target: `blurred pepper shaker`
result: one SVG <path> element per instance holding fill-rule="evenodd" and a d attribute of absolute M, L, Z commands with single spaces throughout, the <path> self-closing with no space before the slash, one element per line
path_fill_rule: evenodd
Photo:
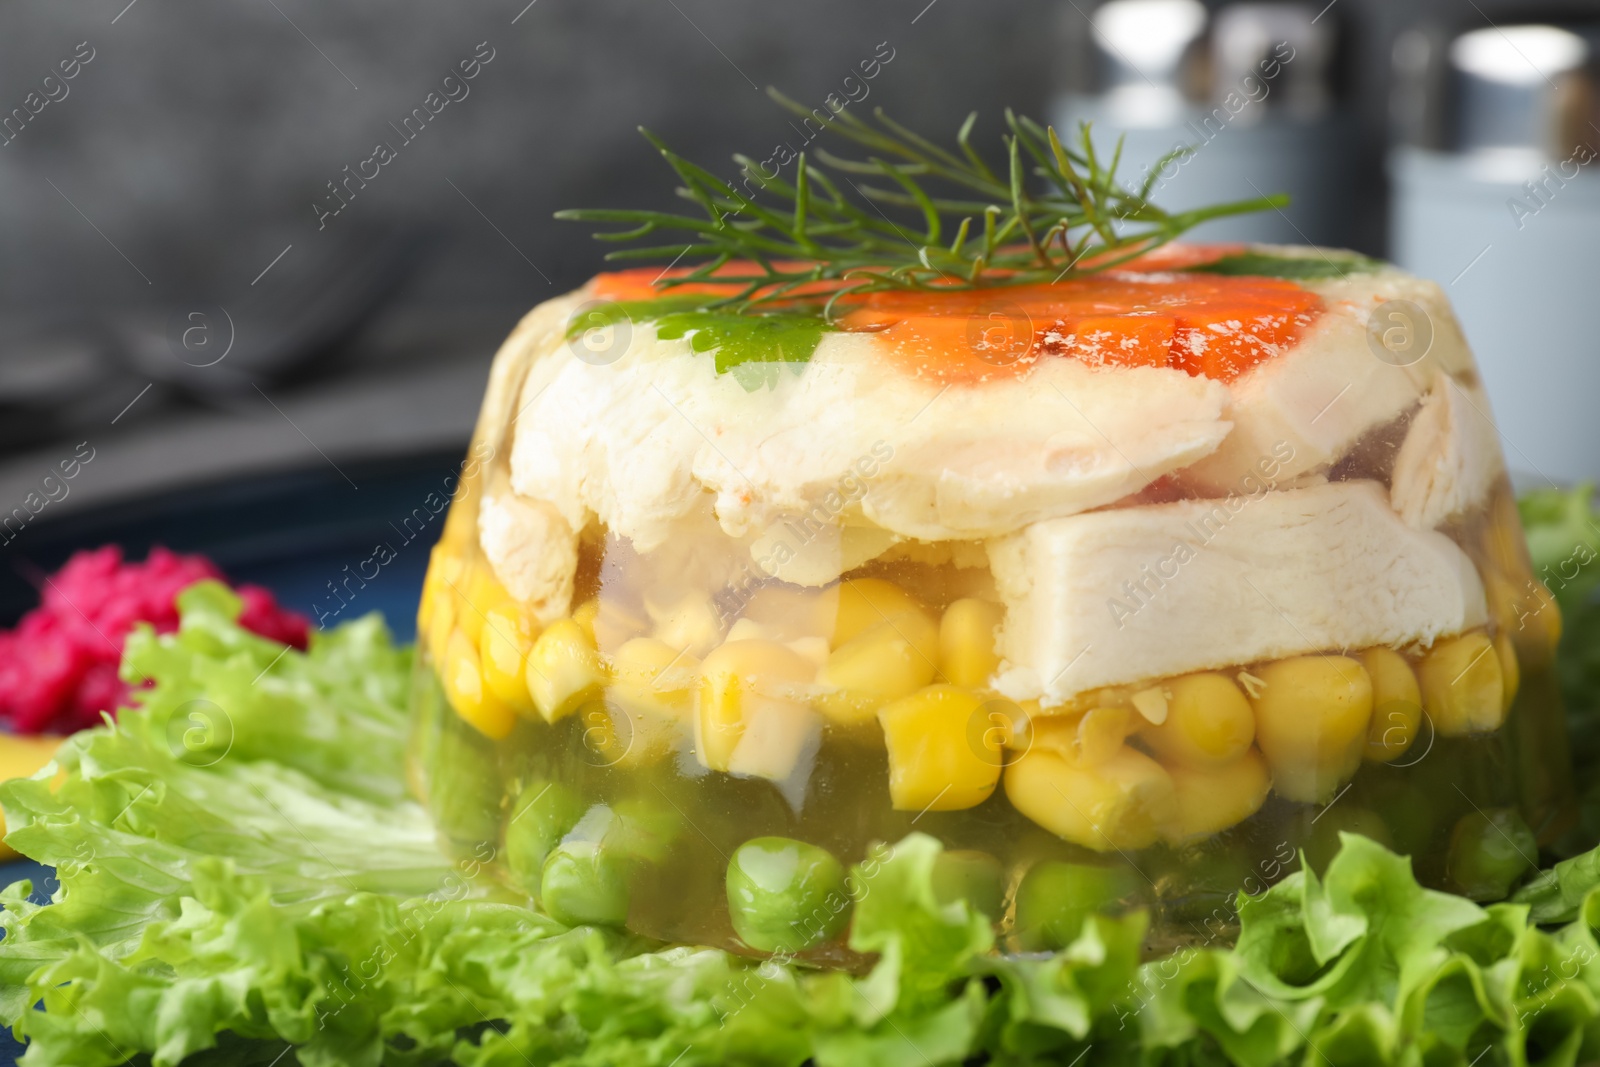
<path fill-rule="evenodd" d="M 1397 264 L 1444 284 L 1478 358 L 1514 479 L 1520 485 L 1570 482 L 1600 477 L 1600 419 L 1594 412 L 1600 389 L 1600 335 L 1595 328 L 1596 279 L 1600 277 L 1600 180 L 1594 171 L 1600 133 L 1594 125 L 1592 44 L 1579 32 L 1546 24 L 1477 29 L 1449 39 L 1420 29 L 1405 32 L 1396 43 L 1396 114 L 1403 138 L 1389 160 L 1394 192 L 1390 245 Z"/>
<path fill-rule="evenodd" d="M 1316 7 L 1294 3 L 1238 3 L 1225 6 L 1210 18 L 1199 0 L 1110 0 L 1083 17 L 1077 4 L 1062 13 L 1068 54 L 1081 61 L 1068 67 L 1089 75 L 1063 88 L 1051 110 L 1058 131 L 1075 133 L 1080 122 L 1092 122 L 1103 146 L 1120 133 L 1126 136 L 1120 173 L 1127 184 L 1138 185 L 1155 171 L 1152 195 L 1163 208 L 1176 210 L 1282 192 L 1292 197 L 1289 209 L 1211 222 L 1195 231 L 1196 239 L 1348 244 L 1351 213 L 1349 167 L 1355 151 L 1353 123 L 1336 108 L 1331 76 L 1335 37 L 1330 19 L 1321 21 Z M 1159 163 L 1169 153 L 1188 146 L 1191 154 Z"/>

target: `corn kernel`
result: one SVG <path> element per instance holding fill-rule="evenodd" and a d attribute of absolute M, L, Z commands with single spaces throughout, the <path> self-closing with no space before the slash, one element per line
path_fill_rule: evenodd
<path fill-rule="evenodd" d="M 1030 721 L 1027 735 L 1009 746 L 1026 752 L 1035 748 L 1052 751 L 1070 761 L 1076 762 L 1079 758 L 1079 730 L 1083 719 L 1087 713 L 1077 713 L 1038 715 Z"/>
<path fill-rule="evenodd" d="M 486 612 L 479 643 L 479 653 L 485 685 L 502 701 L 515 708 L 532 710 L 525 679 L 526 657 L 533 643 L 534 633 L 527 616 L 514 606 L 500 606 Z"/>
<path fill-rule="evenodd" d="M 934 684 L 885 706 L 879 713 L 888 751 L 890 796 L 896 810 L 937 811 L 963 810 L 984 802 L 993 792 L 1001 775 L 998 753 L 970 743 L 971 725 L 976 717 L 981 717 L 984 700 L 977 694 L 953 685 Z"/>
<path fill-rule="evenodd" d="M 446 587 L 436 596 L 426 623 L 425 637 L 427 650 L 436 664 L 442 662 L 451 636 L 455 631 L 455 619 L 458 597 Z"/>
<path fill-rule="evenodd" d="M 512 708 L 500 699 L 485 686 L 476 649 L 463 631 L 458 630 L 449 638 L 440 672 L 440 680 L 450 703 L 460 717 L 489 738 L 498 740 L 508 736 L 515 723 L 515 714 Z"/>
<path fill-rule="evenodd" d="M 466 545 L 475 542 L 477 538 L 478 492 L 481 476 L 475 473 L 463 479 L 451 497 L 452 506 L 446 510 L 440 543 L 458 551 Z M 482 443 L 475 440 L 472 453 L 476 454 Z"/>
<path fill-rule="evenodd" d="M 442 544 L 435 544 L 430 551 L 428 565 L 425 575 L 418 608 L 419 624 L 419 632 L 424 632 L 425 623 L 440 595 L 440 590 L 448 588 L 442 580 L 446 550 Z"/>
<path fill-rule="evenodd" d="M 1552 593 L 1542 582 L 1532 578 L 1515 581 L 1506 574 L 1491 570 L 1484 574 L 1485 588 L 1499 632 L 1510 636 L 1521 664 L 1531 667 L 1545 667 L 1553 660 L 1562 632 L 1561 613 Z M 1527 574 L 1519 562 L 1513 573 Z"/>
<path fill-rule="evenodd" d="M 776 627 L 747 618 L 740 618 L 731 625 L 725 637 L 725 641 L 737 641 L 757 639 L 762 640 L 779 640 L 779 633 Z"/>
<path fill-rule="evenodd" d="M 1106 762 L 1121 751 L 1127 738 L 1136 732 L 1139 723 L 1131 709 L 1121 706 L 1091 708 L 1088 712 L 1054 715 L 1037 719 L 1032 724 L 1031 744 L 1053 751 L 1072 762 L 1088 766 Z"/>
<path fill-rule="evenodd" d="M 954 685 L 976 688 L 985 686 L 998 668 L 1001 659 L 995 651 L 997 630 L 1004 618 L 1003 605 L 977 599 L 967 598 L 954 601 L 944 612 L 939 624 L 939 665 L 944 678 Z"/>
<path fill-rule="evenodd" d="M 1357 770 L 1364 750 L 1373 708 L 1373 684 L 1361 664 L 1350 657 L 1327 655 L 1288 658 L 1265 665 L 1256 672 L 1263 682 L 1260 696 L 1254 700 L 1258 745 L 1268 761 L 1276 791 L 1287 799 L 1303 802 L 1325 801 Z"/>
<path fill-rule="evenodd" d="M 1515 643 L 1502 633 L 1495 637 L 1494 645 L 1501 664 L 1503 680 L 1503 711 L 1509 713 L 1520 688 L 1521 674 Z"/>
<path fill-rule="evenodd" d="M 1251 747 L 1255 732 L 1255 718 L 1248 700 L 1233 680 L 1220 673 L 1205 672 L 1181 676 L 1170 680 L 1164 687 L 1168 695 L 1166 719 L 1158 725 L 1146 726 L 1142 734 L 1150 747 L 1169 764 L 1177 763 L 1195 767 L 1216 767 L 1234 763 Z"/>
<path fill-rule="evenodd" d="M 900 587 L 886 580 L 873 578 L 844 579 L 839 587 L 836 613 L 830 641 L 837 649 L 870 628 L 907 614 L 913 614 L 927 620 L 927 612 L 921 603 Z"/>
<path fill-rule="evenodd" d="M 1099 851 L 1141 849 L 1156 842 L 1161 828 L 1173 823 L 1175 798 L 1173 779 L 1157 762 L 1126 746 L 1110 759 L 1092 768 L 1062 757 L 1059 753 L 1036 746 L 1005 770 L 1005 791 L 1013 806 L 1032 821 L 1070 842 Z"/>
<path fill-rule="evenodd" d="M 825 666 L 831 652 L 826 638 L 815 636 L 805 636 L 792 639 L 784 642 L 790 648 L 813 664 L 819 671 Z"/>
<path fill-rule="evenodd" d="M 1015 758 L 1015 751 L 1024 751 L 1032 745 L 1032 723 L 1024 704 L 1034 705 L 1034 714 L 1038 713 L 1035 701 L 1021 703 L 990 694 L 980 694 L 981 705 L 969 723 L 968 734 L 969 747 L 998 767 Z"/>
<path fill-rule="evenodd" d="M 833 634 L 840 596 L 839 587 L 822 590 L 807 589 L 780 583 L 773 583 L 761 587 L 752 594 L 742 614 L 742 618 L 761 625 L 777 639 L 788 640 L 801 637 L 819 636 L 826 639 Z"/>
<path fill-rule="evenodd" d="M 1125 707 L 1101 707 L 1092 709 L 1079 718 L 1075 740 L 1079 761 L 1087 765 L 1096 765 L 1106 762 L 1120 751 L 1126 738 L 1134 732 L 1136 725 L 1133 714 Z"/>
<path fill-rule="evenodd" d="M 515 603 L 483 562 L 467 569 L 462 579 L 453 583 L 457 597 L 456 623 L 475 645 L 481 643 L 483 623 L 489 611 Z"/>
<path fill-rule="evenodd" d="M 1459 736 L 1494 731 L 1503 722 L 1505 711 L 1504 676 L 1500 659 L 1487 635 L 1480 630 L 1437 643 L 1424 657 L 1417 667 L 1424 707 L 1435 728 L 1444 736 Z"/>
<path fill-rule="evenodd" d="M 1364 758 L 1373 762 L 1388 763 L 1408 750 L 1420 731 L 1422 716 L 1420 688 L 1410 664 L 1400 654 L 1389 648 L 1375 647 L 1362 652 L 1360 659 L 1372 682 L 1374 711 L 1369 726 Z"/>
<path fill-rule="evenodd" d="M 598 599 L 593 597 L 572 609 L 570 616 L 571 620 L 587 633 L 592 641 L 595 636 L 594 626 L 600 607 Z"/>
<path fill-rule="evenodd" d="M 868 721 L 883 705 L 915 692 L 933 681 L 939 633 L 930 619 L 919 612 L 907 612 L 869 627 L 833 650 L 817 678 L 824 690 L 817 698 L 817 706 L 831 719 L 844 725 Z"/>
<path fill-rule="evenodd" d="M 463 557 L 442 541 L 431 550 L 427 578 L 430 584 L 434 584 L 436 591 L 441 592 L 452 589 L 462 581 L 466 566 Z"/>
<path fill-rule="evenodd" d="M 1006 701 L 999 703 L 991 702 L 990 711 L 999 716 L 1003 723 L 991 718 L 991 725 L 1003 726 L 1006 747 L 1024 751 L 1032 746 L 1034 739 L 1034 724 L 1044 721 L 1045 717 L 1038 700 L 1031 699 L 1016 702 Z"/>
<path fill-rule="evenodd" d="M 727 771 L 749 725 L 758 718 L 775 715 L 773 736 L 782 732 L 775 727 L 786 716 L 806 718 L 810 712 L 803 699 L 803 690 L 816 676 L 813 664 L 783 644 L 762 639 L 726 642 L 708 655 L 702 665 L 695 716 L 696 750 L 701 763 L 714 770 Z"/>
<path fill-rule="evenodd" d="M 728 761 L 728 772 L 736 775 L 761 777 L 777 782 L 795 783 L 803 792 L 805 777 L 796 778 L 796 770 L 809 771 L 809 765 L 801 767 L 802 758 L 815 753 L 820 741 L 822 719 L 814 710 L 802 703 L 777 700 L 763 701 L 755 707 Z"/>
<path fill-rule="evenodd" d="M 1272 786 L 1266 762 L 1254 748 L 1246 750 L 1231 763 L 1205 766 L 1174 765 L 1167 768 L 1173 782 L 1176 801 L 1173 820 L 1164 828 L 1164 836 L 1170 843 L 1181 844 L 1200 840 L 1240 823 L 1260 809 Z"/>
<path fill-rule="evenodd" d="M 537 638 L 526 657 L 525 684 L 536 709 L 546 722 L 553 723 L 572 713 L 583 703 L 598 696 L 606 680 L 603 666 L 592 638 L 572 619 L 564 619 L 554 623 Z"/>
<path fill-rule="evenodd" d="M 721 641 L 724 628 L 720 612 L 710 597 L 702 593 L 688 592 L 671 599 L 659 600 L 646 595 L 644 605 L 646 614 L 653 624 L 651 635 L 675 649 L 684 649 L 698 658 L 711 650 Z"/>
<path fill-rule="evenodd" d="M 631 638 L 643 635 L 649 628 L 648 620 L 637 612 L 623 607 L 614 601 L 591 598 L 574 608 L 569 617 L 585 631 L 598 649 L 610 654 Z"/>
<path fill-rule="evenodd" d="M 475 646 L 480 643 L 484 616 L 483 608 L 470 597 L 458 593 L 454 598 L 456 628 L 466 634 Z"/>
<path fill-rule="evenodd" d="M 631 606 L 614 599 L 600 598 L 597 602 L 597 609 L 592 619 L 591 628 L 596 646 L 601 652 L 610 655 L 632 638 L 645 635 L 650 632 L 650 622 L 646 615 Z"/>
<path fill-rule="evenodd" d="M 608 695 L 627 710 L 688 722 L 692 711 L 694 689 L 698 682 L 699 661 L 693 656 L 654 638 L 635 638 L 621 645 L 613 657 L 614 678 Z"/>

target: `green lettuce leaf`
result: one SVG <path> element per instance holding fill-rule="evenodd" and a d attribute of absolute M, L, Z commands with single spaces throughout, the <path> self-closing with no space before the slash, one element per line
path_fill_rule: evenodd
<path fill-rule="evenodd" d="M 997 955 L 991 925 L 963 903 L 942 904 L 934 885 L 940 845 L 922 834 L 883 847 L 852 870 L 852 946 L 872 961 L 867 973 L 823 972 L 782 960 L 752 961 L 709 949 L 651 944 L 611 930 L 562 927 L 486 877 L 492 849 L 461 863 L 442 857 L 424 812 L 405 796 L 404 756 L 409 659 L 372 616 L 317 635 L 304 655 L 247 633 L 235 624 L 238 602 L 222 587 L 202 583 L 183 594 L 177 634 L 137 634 L 124 661 L 128 677 L 146 681 L 141 707 L 67 742 L 56 767 L 0 788 L 13 846 L 56 869 L 60 884 L 41 906 L 23 882 L 0 893 L 0 1011 L 28 1047 L 27 1067 L 151 1064 L 562 1065 L 933 1067 L 946 1064 L 1279 1065 L 1583 1064 L 1600 1054 L 1600 898 L 1581 864 L 1528 885 L 1523 902 L 1484 907 L 1418 886 L 1405 859 L 1350 834 L 1320 879 L 1304 869 L 1240 905 L 1237 948 L 1200 943 L 1141 963 L 1147 916 L 1092 916 L 1057 954 Z M 1568 922 L 1542 930 L 1529 917 Z"/>
<path fill-rule="evenodd" d="M 1593 485 L 1583 484 L 1568 490 L 1547 488 L 1530 491 L 1519 499 L 1519 509 L 1534 571 L 1553 592 L 1565 613 L 1590 606 L 1600 579 L 1600 529 L 1593 509 Z"/>
<path fill-rule="evenodd" d="M 1560 609 L 1562 632 L 1555 673 L 1566 709 L 1569 744 L 1575 768 L 1600 767 L 1600 602 L 1600 516 L 1595 515 L 1592 485 L 1582 484 L 1570 489 L 1547 488 L 1532 491 L 1519 498 L 1519 508 L 1535 576 L 1552 592 Z M 1563 888 L 1560 907 L 1551 911 L 1536 903 L 1535 912 L 1543 922 L 1572 919 L 1588 889 L 1600 883 L 1600 855 L 1582 864 L 1568 863 L 1534 878 L 1528 892 L 1548 891 L 1558 878 Z M 1568 851 L 1600 840 L 1600 780 L 1579 778 L 1582 826 L 1564 845 Z M 1534 610 L 1538 601 L 1528 599 L 1527 610 Z"/>

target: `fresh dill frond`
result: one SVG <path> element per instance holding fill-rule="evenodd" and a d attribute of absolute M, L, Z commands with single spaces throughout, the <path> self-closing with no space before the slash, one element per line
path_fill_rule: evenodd
<path fill-rule="evenodd" d="M 558 212 L 556 218 L 623 227 L 594 235 L 601 241 L 645 244 L 610 253 L 607 260 L 684 262 L 693 269 L 664 276 L 656 283 L 666 293 L 676 286 L 712 282 L 730 287 L 720 305 L 733 312 L 760 311 L 798 300 L 817 300 L 891 289 L 948 289 L 1036 284 L 1116 268 L 1209 220 L 1284 206 L 1287 199 L 1277 195 L 1170 213 L 1150 201 L 1154 178 L 1167 162 L 1190 151 L 1179 149 L 1150 166 L 1151 179 L 1135 190 L 1118 181 L 1121 140 L 1107 162 L 1096 151 L 1086 123 L 1071 147 L 1053 129 L 1007 110 L 1003 165 L 991 166 L 971 144 L 976 112 L 957 131 L 954 150 L 943 148 L 875 110 L 873 123 L 846 111 L 814 112 L 770 89 L 776 103 L 814 122 L 826 116 L 824 131 L 863 150 L 858 159 L 819 149 L 814 158 L 799 153 L 791 177 L 736 154 L 743 181 L 733 184 L 672 151 L 648 130 L 640 130 L 682 180 L 677 193 L 699 209 L 689 213 L 618 209 L 577 209 Z M 719 270 L 740 263 L 739 277 L 718 276 Z"/>

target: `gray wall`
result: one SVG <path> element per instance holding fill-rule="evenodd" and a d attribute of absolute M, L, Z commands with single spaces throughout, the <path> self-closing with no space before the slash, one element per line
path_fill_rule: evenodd
<path fill-rule="evenodd" d="M 410 308 L 482 308 L 486 331 L 501 332 L 524 306 L 597 270 L 600 252 L 579 226 L 549 219 L 559 206 L 665 203 L 671 180 L 633 130 L 645 123 L 700 160 L 722 163 L 737 148 L 760 154 L 793 131 L 755 86 L 777 85 L 802 101 L 819 102 L 885 40 L 895 56 L 870 85 L 870 99 L 917 126 L 946 131 L 973 107 L 996 129 L 1004 105 L 1041 113 L 1060 66 L 1062 27 L 1081 22 L 1090 0 L 823 0 L 786 4 L 699 0 L 507 0 L 463 0 L 455 3 L 264 0 L 95 0 L 70 5 L 33 0 L 0 9 L 0 115 L 18 107 L 79 41 L 89 41 L 96 58 L 0 152 L 0 314 L 99 311 L 131 303 L 214 297 L 243 288 L 288 244 L 297 246 L 274 270 L 290 274 L 321 238 L 311 205 L 327 181 L 366 156 L 481 41 L 495 50 L 466 99 L 449 105 L 328 227 L 345 230 L 402 218 L 436 227 L 448 239 L 407 291 Z M 1337 0 L 1329 13 L 1347 35 L 1346 82 L 1364 123 L 1362 220 L 1349 243 L 1381 252 L 1384 228 L 1380 154 L 1387 124 L 1388 46 L 1400 27 L 1419 20 L 1455 27 L 1544 13 L 1596 12 L 1595 2 L 1540 6 L 1484 0 Z"/>
<path fill-rule="evenodd" d="M 504 316 L 595 271 L 600 255 L 582 227 L 549 219 L 558 206 L 667 203 L 671 177 L 634 130 L 643 123 L 703 161 L 721 163 L 737 148 L 757 153 L 794 132 L 756 86 L 776 85 L 801 100 L 819 102 L 885 40 L 895 56 L 870 84 L 869 98 L 919 126 L 948 129 L 971 107 L 996 119 L 1006 104 L 1039 111 L 1051 75 L 1047 4 L 1008 2 L 982 10 L 970 0 L 941 0 L 913 24 L 927 0 L 750 5 L 707 0 L 539 0 L 516 20 L 521 2 L 316 4 L 301 0 L 139 0 L 7 7 L 0 17 L 0 110 L 17 106 L 83 40 L 96 51 L 60 101 L 47 105 L 0 153 L 0 307 L 33 310 L 189 297 L 247 284 L 288 243 L 306 249 L 322 238 L 311 203 L 344 168 L 368 157 L 378 140 L 401 143 L 392 128 L 483 41 L 495 51 L 462 100 L 449 104 L 328 226 L 329 231 L 396 218 L 426 222 L 450 235 L 446 248 L 411 289 L 414 301 L 503 305 Z M 274 270 L 294 270 L 293 250 Z"/>

